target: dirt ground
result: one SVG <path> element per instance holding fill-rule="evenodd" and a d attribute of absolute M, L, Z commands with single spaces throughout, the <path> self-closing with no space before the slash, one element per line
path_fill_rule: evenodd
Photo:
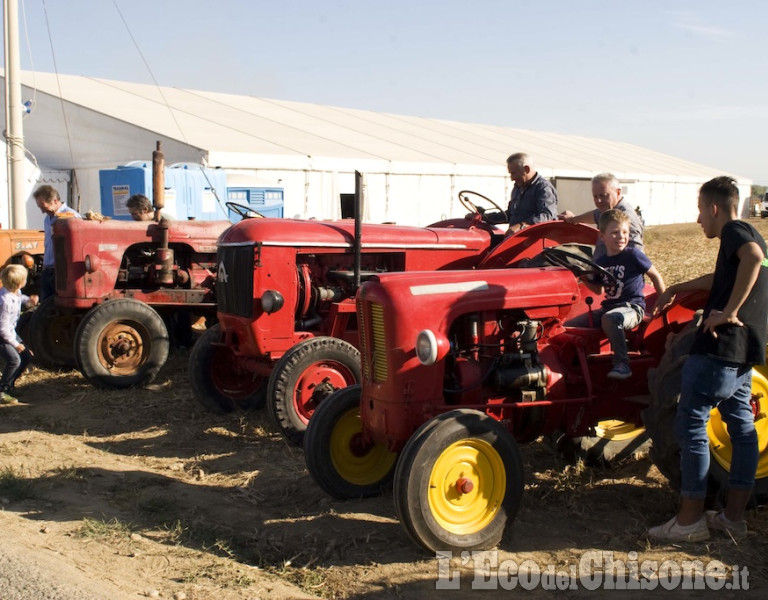
<path fill-rule="evenodd" d="M 188 353 L 182 350 L 175 353 L 150 390 L 96 391 L 76 372 L 49 373 L 36 368 L 25 377 L 20 405 L 0 407 L 0 526 L 4 546 L 17 548 L 62 580 L 89 585 L 109 599 L 152 597 L 183 599 L 414 598 L 464 598 L 473 593 L 472 557 L 455 557 L 449 566 L 453 579 L 439 578 L 439 560 L 416 547 L 396 520 L 391 493 L 375 499 L 342 502 L 331 499 L 309 478 L 301 450 L 280 438 L 264 411 L 212 416 L 191 397 L 186 372 Z M 567 462 L 542 441 L 522 446 L 527 479 L 522 508 L 495 558 L 506 568 L 516 565 L 574 573 L 590 551 L 613 552 L 613 560 L 683 564 L 684 560 L 721 561 L 726 571 L 721 583 L 748 583 L 750 591 L 721 591 L 726 597 L 765 594 L 768 577 L 768 519 L 765 508 L 755 508 L 747 515 L 751 534 L 739 543 L 721 536 L 703 544 L 650 545 L 642 536 L 646 527 L 667 519 L 676 508 L 676 496 L 646 456 L 636 457 L 608 467 Z M 705 242 L 698 228 L 681 226 L 648 231 L 648 252 L 671 283 L 711 266 L 717 242 Z M 605 596 L 614 590 L 586 590 L 588 581 L 578 578 L 561 583 L 561 597 Z M 526 593 L 532 598 L 552 595 L 543 581 Z M 708 592 L 677 589 L 676 594 L 697 598 Z M 515 593 L 501 588 L 490 596 Z"/>

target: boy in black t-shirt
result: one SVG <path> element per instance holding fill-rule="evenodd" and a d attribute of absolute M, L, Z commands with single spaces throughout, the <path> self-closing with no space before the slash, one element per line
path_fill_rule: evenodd
<path fill-rule="evenodd" d="M 677 515 L 664 524 L 648 529 L 648 537 L 665 541 L 699 541 L 709 539 L 710 529 L 725 531 L 735 537 L 745 535 L 747 531 L 744 513 L 754 485 L 758 461 L 758 443 L 751 406 L 751 370 L 753 365 L 764 364 L 768 329 L 768 265 L 765 241 L 751 225 L 737 219 L 739 193 L 735 182 L 730 177 L 718 177 L 702 185 L 699 195 L 699 222 L 707 238 L 720 237 L 720 247 L 714 274 L 672 286 L 657 301 L 662 308 L 677 292 L 698 289 L 710 289 L 703 321 L 682 371 L 681 392 L 675 424 L 681 451 L 681 505 Z M 704 511 L 709 458 L 707 424 L 712 407 L 717 407 L 727 428 L 733 449 L 726 506 L 723 511 Z"/>

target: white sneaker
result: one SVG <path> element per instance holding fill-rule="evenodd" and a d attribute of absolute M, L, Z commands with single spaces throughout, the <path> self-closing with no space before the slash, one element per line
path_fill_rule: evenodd
<path fill-rule="evenodd" d="M 694 524 L 686 526 L 679 525 L 677 521 L 676 515 L 664 524 L 649 528 L 646 533 L 646 537 L 660 541 L 683 542 L 696 542 L 710 539 L 710 533 L 707 525 L 707 521 L 704 516 Z"/>

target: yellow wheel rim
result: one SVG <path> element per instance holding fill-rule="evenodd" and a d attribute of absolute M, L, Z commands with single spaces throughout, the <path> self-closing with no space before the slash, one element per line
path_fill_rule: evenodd
<path fill-rule="evenodd" d="M 768 478 L 768 420 L 765 416 L 768 411 L 768 380 L 766 376 L 768 370 L 764 365 L 752 370 L 752 393 L 758 404 L 758 417 L 755 423 L 758 436 L 759 459 L 756 479 Z M 707 428 L 710 450 L 713 457 L 725 470 L 730 472 L 732 457 L 732 447 L 726 424 L 723 421 L 718 409 L 711 410 L 710 418 Z"/>
<path fill-rule="evenodd" d="M 472 534 L 480 531 L 491 523 L 501 508 L 506 489 L 506 472 L 503 460 L 491 444 L 480 439 L 471 438 L 458 441 L 447 448 L 439 455 L 433 467 L 429 481 L 428 500 L 432 515 L 443 529 L 451 533 L 462 535 Z"/>
<path fill-rule="evenodd" d="M 620 442 L 631 440 L 645 432 L 645 428 L 623 421 L 622 420 L 608 420 L 600 421 L 595 428 L 596 436 L 603 439 Z"/>
<path fill-rule="evenodd" d="M 362 437 L 362 426 L 359 414 L 359 408 L 355 407 L 344 413 L 338 420 L 332 429 L 330 444 L 330 456 L 332 464 L 339 476 L 351 484 L 360 486 L 373 485 L 383 480 L 391 470 L 397 458 L 397 454 L 389 451 L 386 447 L 380 444 L 364 444 Z"/>

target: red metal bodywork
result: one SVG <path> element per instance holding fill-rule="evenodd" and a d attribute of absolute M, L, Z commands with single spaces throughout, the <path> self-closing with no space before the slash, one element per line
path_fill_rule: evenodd
<path fill-rule="evenodd" d="M 594 435 L 594 426 L 601 420 L 616 419 L 640 425 L 644 397 L 648 394 L 647 371 L 661 360 L 667 335 L 680 330 L 703 304 L 706 293 L 692 293 L 678 298 L 673 306 L 628 334 L 632 377 L 619 383 L 606 377 L 611 367 L 609 346 L 601 328 L 567 327 L 568 319 L 587 310 L 584 299 L 591 294 L 568 270 L 554 267 L 381 275 L 362 285 L 357 300 L 363 340 L 361 352 L 363 371 L 361 414 L 365 437 L 398 452 L 417 428 L 432 417 L 455 408 L 476 408 L 503 422 L 519 441 L 528 441 L 557 429 L 571 436 Z M 435 335 L 437 351 L 434 364 L 422 364 L 416 354 L 417 335 L 427 329 Z M 535 331 L 535 340 L 526 345 L 523 331 Z"/>
<path fill-rule="evenodd" d="M 353 284 L 354 222 L 350 220 L 331 222 L 290 220 L 249 219 L 232 226 L 219 240 L 218 317 L 228 348 L 239 358 L 249 363 L 248 369 L 264 375 L 269 374 L 273 363 L 298 342 L 317 335 L 330 335 L 358 345 Z M 492 228 L 477 221 L 465 220 L 463 229 L 451 222 L 428 228 L 362 224 L 361 267 L 363 280 L 379 273 L 419 270 L 469 269 L 475 267 L 502 236 L 491 233 Z M 261 298 L 266 290 L 277 292 L 284 298 L 284 307 L 270 315 L 262 309 Z"/>
<path fill-rule="evenodd" d="M 94 221 L 79 219 L 67 219 L 55 222 L 53 233 L 56 263 L 56 306 L 77 309 L 88 309 L 108 299 L 131 298 L 155 306 L 215 306 L 214 288 L 216 269 L 216 240 L 231 223 L 224 221 L 169 221 L 167 231 L 168 248 L 172 251 L 161 256 L 168 272 L 164 274 L 157 258 L 162 251 L 164 228 L 163 223 L 123 221 Z M 86 270 L 86 256 L 91 260 L 91 273 Z"/>

